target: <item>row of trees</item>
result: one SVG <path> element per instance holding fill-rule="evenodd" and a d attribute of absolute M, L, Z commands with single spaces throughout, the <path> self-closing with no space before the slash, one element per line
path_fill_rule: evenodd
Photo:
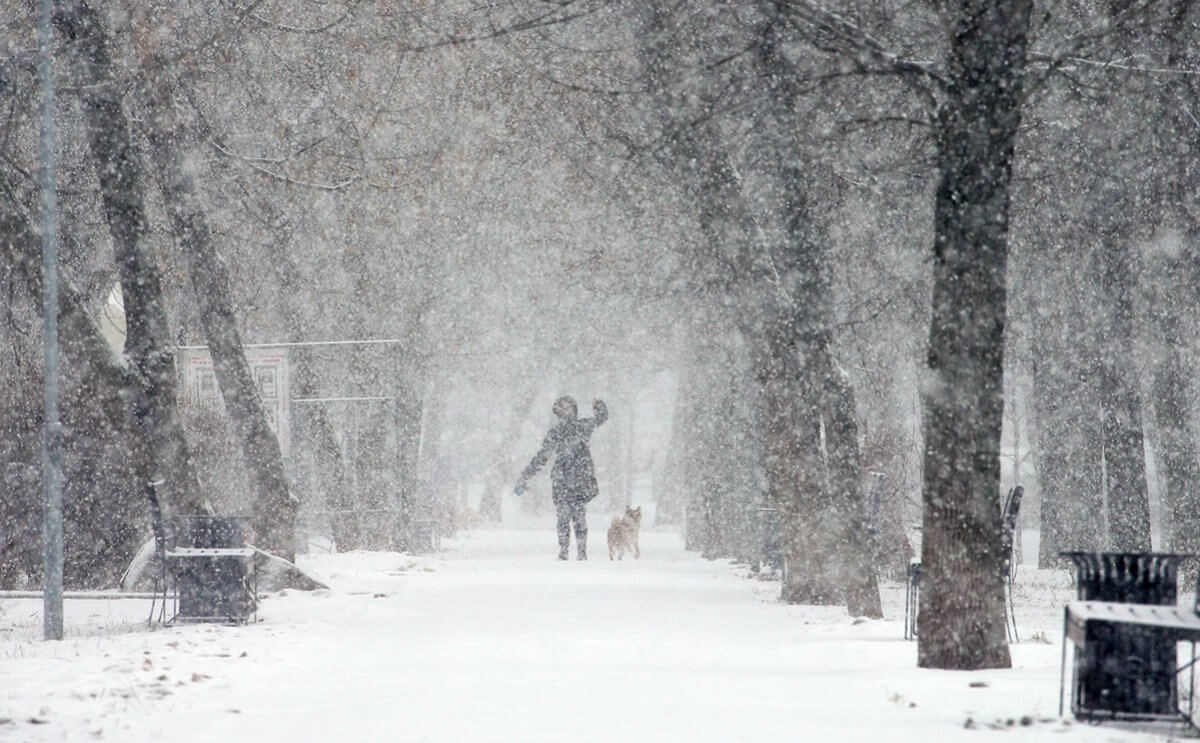
<path fill-rule="evenodd" d="M 788 567 L 785 600 L 846 603 L 859 612 L 877 605 L 867 544 L 903 539 L 895 530 L 881 537 L 861 494 L 863 448 L 877 422 L 903 408 L 904 386 L 920 389 L 921 553 L 926 579 L 920 663 L 934 668 L 1005 665 L 999 514 L 1005 370 L 1030 375 L 1042 528 L 1041 563 L 1055 566 L 1061 548 L 1149 549 L 1152 537 L 1143 417 L 1153 410 L 1167 546 L 1185 551 L 1198 534 L 1189 505 L 1197 473 L 1185 328 L 1194 324 L 1194 307 L 1182 289 L 1190 276 L 1192 121 L 1186 121 L 1197 73 L 1188 55 L 1197 22 L 1190 4 L 1100 2 L 1042 8 L 1036 16 L 1031 2 L 958 2 L 920 8 L 870 2 L 835 12 L 812 2 L 739 4 L 686 3 L 673 8 L 609 10 L 597 26 L 562 31 L 546 60 L 575 92 L 614 103 L 594 138 L 617 147 L 675 191 L 687 328 L 668 480 L 687 503 L 692 544 L 713 556 L 746 554 L 753 508 L 769 504 L 782 512 Z M 932 260 L 899 256 L 906 267 L 884 274 L 853 250 L 859 202 L 884 213 L 886 222 L 868 238 L 890 249 L 904 230 L 933 244 Z M 859 410 L 852 393 L 873 387 L 873 365 L 885 366 L 892 408 Z M 879 357 L 861 348 L 899 325 L 908 342 L 884 337 Z M 1138 249 L 1148 245 L 1154 270 L 1145 272 Z M 1009 272 L 1010 231 L 1017 251 L 1016 271 Z"/>
<path fill-rule="evenodd" d="M 1029 378 L 1046 565 L 1064 547 L 1148 547 L 1151 525 L 1144 439 L 1158 455 L 1172 549 L 1199 540 L 1192 501 L 1197 469 L 1191 405 L 1192 164 L 1195 12 L 1185 1 L 1057 4 L 965 0 L 916 6 L 882 0 L 830 8 L 803 0 L 658 4 L 597 0 L 488 6 L 278 3 L 141 11 L 70 1 L 58 8 L 66 275 L 62 326 L 67 358 L 68 580 L 83 585 L 112 581 L 141 537 L 146 481 L 169 513 L 208 509 L 214 488 L 233 488 L 232 509 L 253 516 L 259 543 L 288 555 L 301 509 L 325 513 L 338 548 L 403 546 L 369 514 L 398 507 L 408 520 L 437 500 L 447 472 L 484 483 L 483 515 L 494 518 L 530 438 L 559 390 L 629 388 L 665 372 L 678 392 L 657 491 L 660 521 L 686 520 L 690 543 L 712 557 L 752 555 L 759 506 L 779 511 L 789 567 L 783 598 L 880 614 L 877 573 L 897 577 L 910 555 L 907 528 L 919 512 L 926 585 L 919 659 L 929 667 L 1005 665 L 999 518 L 1005 378 Z M 33 168 L 32 65 L 10 44 L 4 209 L 6 393 L 0 580 L 13 585 L 37 576 L 37 301 L 36 235 L 29 224 Z M 304 405 L 291 481 L 250 382 L 241 342 L 282 339 L 389 338 L 391 345 L 293 353 L 293 395 L 384 398 L 372 406 Z M 189 342 L 210 346 L 246 477 L 219 481 L 178 413 L 171 348 Z M 93 321 L 120 284 L 127 330 L 123 357 L 111 355 Z"/>

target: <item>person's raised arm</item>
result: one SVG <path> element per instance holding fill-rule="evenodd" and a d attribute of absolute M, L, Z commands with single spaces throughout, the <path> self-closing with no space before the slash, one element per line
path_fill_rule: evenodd
<path fill-rule="evenodd" d="M 528 466 L 524 469 L 519 477 L 514 490 L 516 494 L 520 495 L 529 479 L 531 479 L 547 462 L 554 449 L 554 432 L 553 430 L 546 435 L 541 447 Z"/>

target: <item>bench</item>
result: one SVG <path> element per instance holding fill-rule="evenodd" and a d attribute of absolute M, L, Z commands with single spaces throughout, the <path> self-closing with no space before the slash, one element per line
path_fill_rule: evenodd
<path fill-rule="evenodd" d="M 1184 722 L 1199 731 L 1195 707 L 1195 686 L 1196 646 L 1200 638 L 1200 617 L 1187 607 L 1096 601 L 1073 601 L 1064 610 L 1062 658 L 1060 667 L 1059 714 L 1063 714 L 1063 696 L 1067 678 L 1067 643 L 1072 643 L 1076 649 L 1071 698 L 1071 712 L 1080 719 L 1142 720 Z M 1190 643 L 1190 658 L 1181 665 L 1178 660 L 1177 644 Z M 1187 673 L 1186 705 L 1179 700 L 1179 679 Z"/>
<path fill-rule="evenodd" d="M 242 519 L 235 517 L 216 517 L 204 515 L 185 515 L 169 520 L 159 547 L 163 568 L 162 591 L 164 624 L 212 622 L 239 624 L 248 622 L 257 610 L 257 573 L 255 561 L 256 550 L 245 543 Z M 168 594 L 173 600 L 173 612 L 169 620 L 165 616 Z"/>

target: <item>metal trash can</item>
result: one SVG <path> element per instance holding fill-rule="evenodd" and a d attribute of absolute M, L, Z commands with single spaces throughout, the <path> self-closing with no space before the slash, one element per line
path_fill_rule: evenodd
<path fill-rule="evenodd" d="M 1076 649 L 1072 706 L 1077 716 L 1086 718 L 1105 716 L 1132 718 L 1177 715 L 1176 643 L 1169 632 L 1154 628 L 1126 624 L 1091 622 L 1083 650 Z M 1076 569 L 1077 599 L 1092 601 L 1160 605 L 1174 605 L 1177 597 L 1178 564 L 1192 555 L 1169 553 L 1148 553 L 1072 551 L 1059 553 L 1072 561 Z"/>
<path fill-rule="evenodd" d="M 254 551 L 246 546 L 242 519 L 235 517 L 181 516 L 176 519 L 175 547 L 166 553 L 176 587 L 177 611 L 173 621 L 182 622 L 227 621 L 238 623 L 246 621 L 256 608 L 256 595 L 250 580 Z"/>

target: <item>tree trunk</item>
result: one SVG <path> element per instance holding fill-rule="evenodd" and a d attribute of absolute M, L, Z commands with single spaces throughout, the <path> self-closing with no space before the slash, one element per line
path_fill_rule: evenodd
<path fill-rule="evenodd" d="M 833 364 L 827 352 L 821 360 L 825 375 L 826 445 L 830 462 L 830 479 L 835 507 L 842 521 L 838 534 L 845 574 L 842 580 L 848 612 L 852 615 L 882 618 L 881 596 L 866 525 L 854 391 L 848 379 Z"/>
<path fill-rule="evenodd" d="M 397 506 L 400 520 L 396 537 L 399 542 L 394 548 L 401 550 L 412 549 L 413 528 L 416 521 L 425 516 L 425 506 L 418 499 L 418 473 L 423 401 L 421 393 L 424 387 L 419 361 L 415 357 L 415 349 L 402 350 L 397 365 L 397 376 L 392 421 L 396 449 L 393 463 L 396 487 Z"/>
<path fill-rule="evenodd" d="M 681 480 L 684 476 L 683 455 L 684 421 L 687 414 L 687 405 L 683 390 L 683 379 L 680 379 L 672 409 L 670 438 L 667 444 L 664 459 L 653 480 L 654 494 L 656 501 L 655 526 L 682 525 L 684 496 Z"/>
<path fill-rule="evenodd" d="M 60 345 L 73 379 L 63 386 L 65 539 L 68 546 L 64 576 L 67 587 L 112 587 L 142 538 L 129 504 L 140 503 L 145 493 L 125 466 L 133 448 L 131 415 L 120 394 L 129 382 L 130 372 L 115 355 L 96 324 L 86 302 L 67 275 L 58 275 Z M 32 388 L 12 387 L 5 392 L 25 398 L 6 409 L 10 417 L 0 444 L 0 465 L 5 467 L 0 489 L 4 502 L 5 527 L 0 535 L 0 585 L 25 587 L 19 582 L 37 578 L 42 568 L 41 552 L 27 547 L 40 544 L 41 520 L 29 517 L 41 511 L 40 469 L 26 464 L 37 459 L 42 410 L 38 405 L 22 410 Z M 42 303 L 41 240 L 27 220 L 28 211 L 9 197 L 0 198 L 0 262 L 8 280 L 22 284 L 36 317 Z M 107 430 L 97 437 L 88 434 L 99 426 Z M 40 367 L 33 371 L 40 386 Z"/>
<path fill-rule="evenodd" d="M 937 119 L 939 182 L 935 199 L 933 290 L 927 381 L 923 392 L 925 437 L 923 503 L 922 584 L 918 665 L 929 668 L 970 669 L 1012 666 L 1007 644 L 1000 507 L 1000 441 L 1003 406 L 1003 369 L 1009 193 L 1015 140 L 1021 116 L 1022 81 L 1032 0 L 964 0 L 954 6 L 947 97 Z"/>
<path fill-rule="evenodd" d="M 97 395 L 97 404 L 102 408 L 109 423 L 114 429 L 125 430 L 130 427 L 129 410 L 120 399 L 120 391 L 129 384 L 130 372 L 113 353 L 80 293 L 69 277 L 59 274 L 59 331 L 64 352 L 80 367 L 84 384 L 104 391 Z M 42 299 L 41 240 L 28 221 L 27 212 L 8 198 L 0 198 L 0 256 L 5 266 L 14 272 L 40 307 Z"/>
<path fill-rule="evenodd" d="M 1182 324 L 1181 315 L 1195 313 L 1195 285 L 1200 272 L 1200 255 L 1189 245 L 1181 256 L 1163 255 L 1150 273 L 1152 284 L 1147 302 L 1161 348 L 1155 360 L 1153 376 L 1153 396 L 1159 439 L 1161 497 L 1164 505 L 1166 550 L 1200 554 L 1200 460 L 1191 426 L 1195 413 L 1193 385 L 1196 369 L 1186 351 L 1190 338 Z M 1159 86 L 1157 125 L 1159 155 L 1153 175 L 1156 193 L 1153 203 L 1174 206 L 1160 209 L 1157 238 L 1186 241 L 1199 230 L 1194 215 L 1188 210 L 1199 167 L 1193 154 L 1198 141 L 1190 119 L 1200 98 L 1196 81 L 1190 77 Z M 1175 69 L 1192 69 L 1196 63 L 1196 4 L 1190 0 L 1172 0 L 1170 11 L 1169 39 L 1171 47 L 1165 64 Z"/>
<path fill-rule="evenodd" d="M 878 591 L 860 590 L 876 581 L 862 506 L 857 434 L 848 388 L 837 386 L 830 357 L 831 295 L 824 235 L 811 216 L 808 178 L 814 166 L 803 162 L 803 147 L 796 137 L 796 119 L 802 99 L 797 72 L 782 53 L 784 13 L 778 9 L 763 28 L 756 56 L 770 101 L 759 137 L 763 149 L 772 153 L 765 175 L 772 180 L 778 197 L 771 207 L 783 237 L 770 256 L 776 285 L 763 287 L 781 314 L 776 331 L 786 336 L 770 344 L 770 353 L 785 353 L 785 382 L 790 379 L 791 418 L 786 429 L 775 423 L 775 432 L 790 437 L 789 455 L 795 459 L 782 468 L 788 478 L 786 498 L 792 502 L 782 511 L 789 536 L 784 542 L 788 563 L 785 600 L 827 604 L 848 600 L 852 612 L 878 613 Z M 830 426 L 825 428 L 828 463 L 822 453 L 821 424 L 827 413 Z"/>
<path fill-rule="evenodd" d="M 139 445 L 134 454 L 134 466 L 140 484 L 162 483 L 145 491 L 153 498 L 152 511 L 158 518 L 160 501 L 167 512 L 211 514 L 192 467 L 177 407 L 175 363 L 163 301 L 160 276 L 145 218 L 141 162 L 131 142 L 129 127 L 115 80 L 119 77 L 113 65 L 107 39 L 97 12 L 82 0 L 69 0 L 59 5 L 53 19 L 59 31 L 71 41 L 76 57 L 75 67 L 90 150 L 93 157 L 120 278 L 126 324 L 125 355 L 132 369 L 121 398 L 127 400 Z"/>
<path fill-rule="evenodd" d="M 323 504 L 331 511 L 330 524 L 331 534 L 339 551 L 345 551 L 353 541 L 350 527 L 352 516 L 347 513 L 352 507 L 349 496 L 344 463 L 335 431 L 324 403 L 306 404 L 303 409 L 304 428 L 314 449 L 318 486 L 323 495 Z M 305 352 L 292 355 L 292 369 L 296 395 L 303 397 L 317 397 L 322 393 L 311 358 Z"/>
<path fill-rule="evenodd" d="M 1140 392 L 1131 368 L 1134 341 L 1133 272 L 1129 251 L 1129 241 L 1118 234 L 1107 234 L 1101 248 L 1101 286 L 1103 299 L 1100 314 L 1107 319 L 1095 359 L 1100 382 L 1103 417 L 1103 446 L 1107 488 L 1109 548 L 1119 551 L 1147 551 L 1151 549 L 1148 491 L 1147 487 Z"/>
<path fill-rule="evenodd" d="M 1043 568 L 1063 567 L 1064 562 L 1058 553 L 1068 550 L 1099 550 L 1108 547 L 1103 517 L 1102 437 L 1098 382 L 1083 362 L 1095 337 L 1081 308 L 1062 305 L 1064 298 L 1044 295 L 1037 306 L 1032 367 L 1033 387 L 1033 406 L 1038 427 L 1037 467 L 1041 508 L 1040 523 L 1039 566 Z"/>
<path fill-rule="evenodd" d="M 831 544 L 840 536 L 828 521 L 831 511 L 820 449 L 820 429 L 821 411 L 816 392 L 809 383 L 812 377 L 801 366 L 795 344 L 794 319 L 779 315 L 768 324 L 761 341 L 764 345 L 757 358 L 762 414 L 764 464 L 768 487 L 767 500 L 778 511 L 782 546 L 787 567 L 781 598 L 790 603 L 835 604 L 842 600 L 841 584 L 834 570 L 839 552 L 830 552 Z"/>
<path fill-rule="evenodd" d="M 267 420 L 245 357 L 232 302 L 231 282 L 227 268 L 218 254 L 192 175 L 194 170 L 184 145 L 201 141 L 195 116 L 185 120 L 180 109 L 183 98 L 171 75 L 169 62 L 157 52 L 158 24 L 144 15 L 151 10 L 131 6 L 134 46 L 140 61 L 137 84 L 150 149 L 160 178 L 163 197 L 177 243 L 188 259 L 190 278 L 224 405 L 239 439 L 255 495 L 252 507 L 252 523 L 256 546 L 293 562 L 295 557 L 295 527 L 298 503 L 289 489 L 278 441 Z"/>
<path fill-rule="evenodd" d="M 303 404 L 300 416 L 305 437 L 313 447 L 317 486 L 323 496 L 322 503 L 330 512 L 330 525 L 331 535 L 338 550 L 343 551 L 349 549 L 354 540 L 352 525 L 353 517 L 347 512 L 352 509 L 345 464 L 334 427 L 324 403 Z M 299 300 L 303 296 L 304 280 L 299 268 L 288 252 L 288 245 L 280 245 L 278 252 L 282 285 L 281 306 L 287 338 L 304 339 L 303 312 Z M 290 358 L 294 394 L 301 398 L 313 398 L 323 395 L 314 355 L 311 350 L 298 349 Z"/>

